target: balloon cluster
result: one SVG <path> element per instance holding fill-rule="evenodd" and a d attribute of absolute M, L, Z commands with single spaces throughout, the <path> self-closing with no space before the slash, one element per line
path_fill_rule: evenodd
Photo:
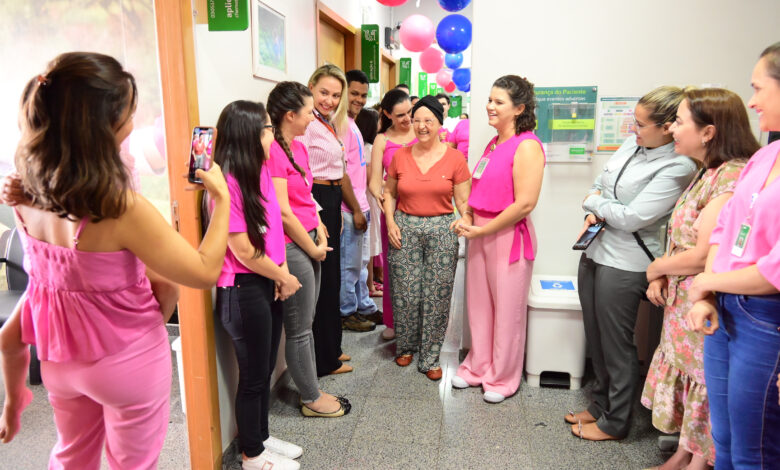
<path fill-rule="evenodd" d="M 436 83 L 449 93 L 453 92 L 456 88 L 464 92 L 470 91 L 471 72 L 470 68 L 460 68 L 463 63 L 463 57 L 462 52 L 470 46 L 472 39 L 472 25 L 469 19 L 459 14 L 451 14 L 442 19 L 435 29 L 430 19 L 420 14 L 415 14 L 408 17 L 401 23 L 400 32 L 400 43 L 409 51 L 421 53 L 419 59 L 422 70 L 428 73 L 436 73 Z M 470 4 L 471 0 L 438 0 L 439 5 L 448 12 L 458 12 Z M 382 4 L 388 6 L 400 6 L 408 0 L 377 0 Z M 435 37 L 438 48 L 432 46 Z"/>

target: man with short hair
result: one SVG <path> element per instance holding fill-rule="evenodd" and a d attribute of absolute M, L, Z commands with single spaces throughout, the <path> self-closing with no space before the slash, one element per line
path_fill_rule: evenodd
<path fill-rule="evenodd" d="M 410 94 L 410 90 L 409 86 L 404 83 L 397 84 L 395 88 L 404 90 L 407 94 Z"/>
<path fill-rule="evenodd" d="M 381 322 L 381 316 L 376 305 L 369 296 L 367 284 L 368 242 L 368 229 L 358 229 L 352 221 L 359 216 L 368 221 L 370 215 L 370 207 L 366 196 L 367 172 L 363 138 L 354 120 L 365 105 L 367 100 L 369 81 L 365 73 L 360 70 L 351 70 L 346 73 L 348 87 L 347 93 L 349 132 L 344 138 L 346 149 L 346 171 L 350 178 L 360 212 L 353 212 L 346 204 L 342 204 L 343 230 L 340 236 L 341 256 L 340 261 L 341 269 L 340 306 L 343 329 L 362 332 L 374 330 L 377 324 Z"/>
<path fill-rule="evenodd" d="M 449 117 L 448 113 L 450 108 L 451 101 L 449 96 L 444 93 L 440 93 L 435 96 L 444 109 L 444 121 L 442 125 L 450 134 L 453 131 L 459 120 L 460 119 Z"/>

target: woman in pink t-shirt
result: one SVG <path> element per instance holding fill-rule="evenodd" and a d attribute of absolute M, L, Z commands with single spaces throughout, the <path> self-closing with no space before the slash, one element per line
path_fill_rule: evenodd
<path fill-rule="evenodd" d="M 260 136 L 264 133 L 267 115 L 263 104 L 247 101 L 235 101 L 225 106 L 218 120 L 214 160 L 224 168 L 231 197 L 228 246 L 221 274 L 217 282 L 217 312 L 225 329 L 232 339 L 239 369 L 239 377 L 235 400 L 235 412 L 244 469 L 260 469 L 269 463 L 282 468 L 299 468 L 293 460 L 302 454 L 302 448 L 270 436 L 268 428 L 268 413 L 271 375 L 276 363 L 282 327 L 282 301 L 294 294 L 301 286 L 298 280 L 287 268 L 284 235 L 280 210 Z"/>
<path fill-rule="evenodd" d="M 301 411 L 304 416 L 338 417 L 350 412 L 349 400 L 322 392 L 319 388 L 315 358 L 314 339 L 312 328 L 320 286 L 321 262 L 331 250 L 327 243 L 327 232 L 319 217 L 317 205 L 312 197 L 312 177 L 305 145 L 294 137 L 304 134 L 307 127 L 313 120 L 313 99 L 311 91 L 300 83 L 288 81 L 277 84 L 269 95 L 267 105 L 274 131 L 274 139 L 270 146 L 269 168 L 280 207 L 286 245 L 285 249 L 290 272 L 298 278 L 304 287 L 283 302 L 283 314 L 286 338 L 286 348 L 285 355 L 289 372 L 301 395 Z"/>
<path fill-rule="evenodd" d="M 473 185 L 467 209 L 453 227 L 456 233 L 468 238 L 467 298 L 472 339 L 472 348 L 452 380 L 453 387 L 460 388 L 483 385 L 485 402 L 498 403 L 516 392 L 522 377 L 526 334 L 527 304 L 536 246 L 534 229 L 528 217 L 538 201 L 545 163 L 545 155 L 539 140 L 533 133 L 536 124 L 533 85 L 524 78 L 510 75 L 495 80 L 486 107 L 489 123 L 498 133 L 488 144 L 472 175 Z"/>
<path fill-rule="evenodd" d="M 780 409 L 777 380 L 780 369 L 780 227 L 777 208 L 780 204 L 780 142 L 774 142 L 755 153 L 742 171 L 732 197 L 722 209 L 710 239 L 711 246 L 705 271 L 696 277 L 689 291 L 689 297 L 695 304 L 688 315 L 689 326 L 708 335 L 704 341 L 704 372 L 710 404 L 710 418 L 716 455 L 716 468 L 774 468 L 780 461 Z M 767 48 L 754 68 L 751 80 L 754 92 L 748 106 L 758 111 L 761 131 L 780 131 L 780 41 Z"/>

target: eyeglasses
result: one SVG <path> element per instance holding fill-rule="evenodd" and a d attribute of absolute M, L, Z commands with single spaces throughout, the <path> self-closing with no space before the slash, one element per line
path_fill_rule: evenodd
<path fill-rule="evenodd" d="M 633 125 L 636 131 L 638 132 L 646 128 L 655 127 L 662 125 L 658 123 L 652 123 L 646 124 L 640 123 L 635 119 L 637 118 L 633 117 Z"/>
<path fill-rule="evenodd" d="M 412 121 L 413 125 L 418 126 L 421 124 L 425 124 L 425 127 L 429 127 L 433 126 L 436 121 L 431 119 L 427 119 L 423 120 L 416 119 Z"/>
<path fill-rule="evenodd" d="M 274 127 L 273 125 L 269 124 L 263 126 L 263 129 L 273 129 Z"/>

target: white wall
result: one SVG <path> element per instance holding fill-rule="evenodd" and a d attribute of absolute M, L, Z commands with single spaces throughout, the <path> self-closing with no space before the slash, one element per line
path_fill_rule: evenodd
<path fill-rule="evenodd" d="M 487 123 L 484 108 L 492 82 L 501 75 L 516 74 L 527 77 L 537 86 L 565 86 L 598 85 L 600 95 L 640 96 L 658 85 L 700 85 L 706 83 L 722 84 L 739 94 L 746 103 L 750 96 L 750 74 L 760 52 L 778 39 L 777 20 L 780 16 L 780 2 L 773 0 L 753 0 L 746 2 L 723 0 L 660 0 L 653 2 L 554 0 L 543 2 L 518 2 L 514 0 L 474 0 L 471 144 L 472 163 L 481 155 L 485 145 L 495 132 Z M 535 265 L 535 273 L 576 275 L 578 253 L 570 249 L 582 223 L 581 200 L 608 156 L 597 156 L 591 164 L 555 163 L 547 165 L 540 201 L 532 216 L 539 240 L 539 252 Z M 755 113 L 749 110 L 749 116 L 755 121 Z"/>
<path fill-rule="evenodd" d="M 251 25 L 247 30 L 238 32 L 209 32 L 207 24 L 195 25 L 195 52 L 200 118 L 200 124 L 214 126 L 223 107 L 234 100 L 245 99 L 265 102 L 276 82 L 252 77 Z M 288 75 L 286 79 L 305 83 L 316 67 L 316 0 L 263 0 L 270 6 L 286 16 L 288 32 Z M 222 329 L 219 318 L 215 316 L 218 384 L 223 449 L 227 448 L 236 434 L 234 406 L 234 395 L 237 382 L 237 368 L 230 338 Z M 378 23 L 381 29 L 389 25 L 389 8 L 379 4 L 374 0 L 323 0 L 325 4 L 352 25 L 358 28 L 365 23 Z M 286 366 L 284 362 L 284 341 L 283 337 L 274 378 L 275 382 Z"/>

